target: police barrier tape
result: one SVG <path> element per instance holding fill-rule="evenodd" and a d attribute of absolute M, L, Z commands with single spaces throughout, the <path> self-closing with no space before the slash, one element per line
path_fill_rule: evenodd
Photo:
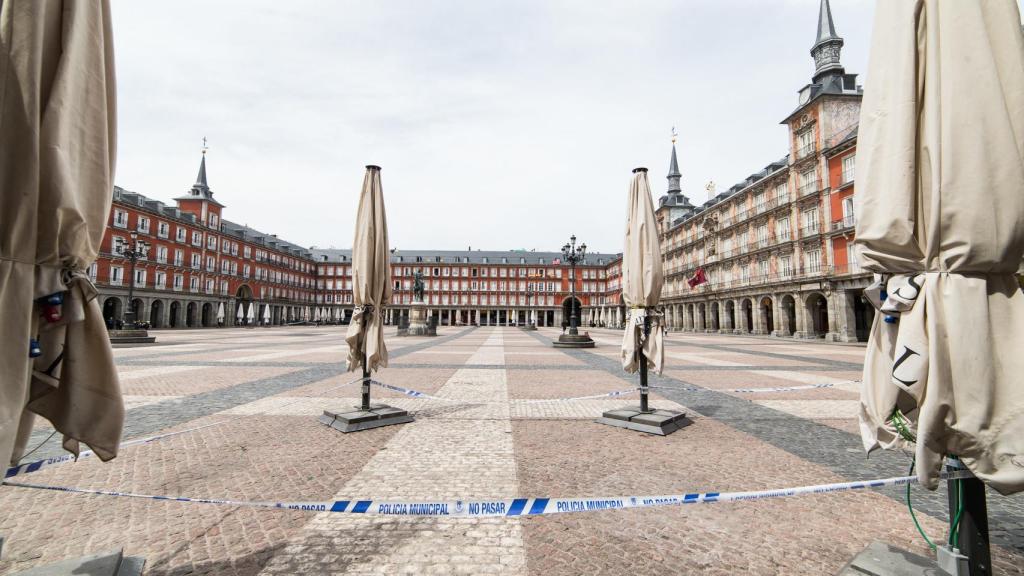
<path fill-rule="evenodd" d="M 459 402 L 475 404 L 508 404 L 504 401 L 499 402 L 491 401 L 474 401 L 452 398 L 447 398 L 435 396 L 422 392 L 394 385 L 388 384 L 375 380 L 371 380 L 371 383 L 379 387 L 406 395 L 410 397 L 427 399 L 450 402 Z M 623 396 L 633 394 L 637 392 L 640 388 L 629 389 L 594 395 L 568 398 L 540 399 L 522 400 L 523 403 L 538 403 L 561 402 L 588 399 L 592 399 Z"/>
<path fill-rule="evenodd" d="M 748 393 L 766 393 L 828 388 L 843 384 L 856 383 L 861 380 L 851 380 L 839 382 L 781 387 L 749 388 L 718 389 L 691 387 L 648 386 L 649 389 L 657 389 L 681 391 L 702 391 Z M 431 395 L 424 392 L 372 380 L 372 384 L 385 389 L 400 393 L 413 398 L 422 398 L 450 402 L 462 402 L 476 404 L 497 404 L 506 402 L 482 401 L 471 401 L 454 398 L 445 398 Z M 635 388 L 594 395 L 565 398 L 520 400 L 524 403 L 564 402 L 579 400 L 623 396 L 633 394 L 641 390 L 640 386 Z"/>
<path fill-rule="evenodd" d="M 784 392 L 825 388 L 829 388 L 841 385 L 857 383 L 862 382 L 859 380 L 847 380 L 838 382 L 801 385 L 779 387 L 745 388 L 720 389 L 693 387 L 647 386 L 652 389 L 659 389 L 683 391 L 703 391 L 722 392 L 745 393 L 761 393 Z"/>
<path fill-rule="evenodd" d="M 5 470 L 4 478 L 9 478 L 38 471 L 42 469 L 75 461 L 95 455 L 94 450 L 83 450 L 77 457 L 73 454 L 67 454 L 60 456 L 43 459 L 10 467 Z M 229 418 L 188 429 L 151 436 L 119 443 L 119 449 L 131 446 L 146 444 L 171 437 L 181 435 L 228 422 Z M 364 379 L 360 377 L 352 381 L 333 386 L 323 391 L 325 393 L 360 382 Z M 298 402 L 305 400 L 304 396 L 297 399 L 273 408 L 277 410 Z"/>
<path fill-rule="evenodd" d="M 706 503 L 737 502 L 831 493 L 905 485 L 918 482 L 916 475 L 880 479 L 742 492 L 710 492 L 666 495 L 581 498 L 524 498 L 491 500 L 411 501 L 343 500 L 300 502 L 242 501 L 224 499 L 163 496 L 103 490 L 3 481 L 4 486 L 130 498 L 251 507 L 389 516 L 501 517 L 506 516 L 539 515 Z M 968 470 L 941 474 L 942 479 L 959 479 L 972 477 Z"/>

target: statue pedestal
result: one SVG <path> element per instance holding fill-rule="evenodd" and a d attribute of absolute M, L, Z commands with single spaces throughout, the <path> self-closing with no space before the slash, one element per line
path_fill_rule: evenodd
<path fill-rule="evenodd" d="M 409 320 L 409 326 L 403 335 L 410 336 L 436 336 L 436 330 L 431 330 L 431 327 L 427 325 L 426 308 L 425 302 L 419 301 L 415 301 L 411 304 Z"/>

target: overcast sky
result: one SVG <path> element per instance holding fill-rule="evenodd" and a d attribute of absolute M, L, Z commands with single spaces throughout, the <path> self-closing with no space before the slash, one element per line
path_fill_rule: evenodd
<path fill-rule="evenodd" d="M 113 0 L 119 91 L 118 185 L 167 202 L 189 189 L 197 172 L 203 135 L 209 138 L 208 176 L 216 198 L 226 206 L 225 217 L 305 246 L 351 247 L 354 215 L 365 163 L 381 164 L 392 246 L 411 249 L 558 249 L 572 232 L 597 251 L 620 252 L 631 168 L 650 167 L 655 199 L 665 192 L 672 126 L 676 126 L 684 192 L 697 204 L 706 200 L 704 184 L 713 179 L 722 190 L 786 154 L 786 129 L 778 123 L 797 105 L 797 91 L 810 81 L 819 0 L 509 1 L 401 1 Z M 865 73 L 874 3 L 870 0 L 831 0 L 836 29 L 845 40 L 842 58 L 848 72 Z"/>

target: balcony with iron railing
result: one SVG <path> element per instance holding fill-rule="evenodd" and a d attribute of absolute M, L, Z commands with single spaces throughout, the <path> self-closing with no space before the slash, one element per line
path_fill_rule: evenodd
<path fill-rule="evenodd" d="M 797 148 L 796 155 L 796 160 L 801 160 L 810 156 L 814 155 L 817 151 L 817 142 L 812 142 Z"/>
<path fill-rule="evenodd" d="M 852 168 L 841 171 L 841 179 L 840 186 L 845 186 L 853 183 L 855 175 L 855 170 Z"/>
<path fill-rule="evenodd" d="M 820 191 L 819 184 L 816 179 L 815 181 L 808 182 L 798 187 L 798 192 L 800 198 L 805 197 L 816 193 Z"/>
<path fill-rule="evenodd" d="M 836 232 L 849 229 L 854 227 L 856 223 L 855 215 L 847 215 L 840 219 L 834 220 L 832 223 L 832 231 Z"/>
<path fill-rule="evenodd" d="M 821 234 L 821 227 L 816 221 L 801 227 L 801 238 L 807 238 Z"/>

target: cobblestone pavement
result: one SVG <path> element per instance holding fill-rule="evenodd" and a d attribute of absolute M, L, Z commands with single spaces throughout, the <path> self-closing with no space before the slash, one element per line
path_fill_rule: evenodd
<path fill-rule="evenodd" d="M 695 423 L 669 437 L 655 437 L 594 423 L 602 411 L 636 403 L 636 398 L 543 401 L 627 389 L 637 382 L 618 365 L 619 331 L 591 330 L 599 346 L 591 350 L 554 350 L 549 344 L 558 331 L 525 332 L 514 328 L 442 328 L 439 338 L 387 338 L 393 361 L 375 378 L 440 398 L 414 398 L 374 388 L 374 398 L 414 413 L 413 423 L 344 435 L 317 422 L 320 412 L 357 404 L 358 387 L 344 370 L 343 330 L 338 327 L 157 332 L 161 345 L 115 350 L 128 410 L 125 438 L 213 425 L 151 444 L 127 448 L 111 463 L 89 460 L 43 470 L 25 479 L 38 483 L 156 494 L 228 498 L 237 500 L 424 499 L 603 496 L 762 489 L 903 475 L 910 460 L 903 454 L 883 453 L 864 458 L 854 421 L 864 347 L 739 336 L 672 334 L 667 339 L 667 370 L 653 378 L 652 406 L 687 411 Z M 928 555 L 897 489 L 749 502 L 503 519 L 370 517 L 105 497 L 1 487 L 0 533 L 7 538 L 0 575 L 65 558 L 120 547 L 147 558 L 147 574 L 626 574 L 832 574 L 874 539 Z M 1024 497 L 989 496 L 996 574 L 1024 574 Z M 944 488 L 933 494 L 914 487 L 914 503 L 924 528 L 934 540 L 943 538 L 947 514 Z M 34 457 L 62 453 L 50 426 L 40 421 L 33 432 Z M 730 392 L 732 388 L 785 386 L 831 382 L 830 388 L 772 393 Z"/>

